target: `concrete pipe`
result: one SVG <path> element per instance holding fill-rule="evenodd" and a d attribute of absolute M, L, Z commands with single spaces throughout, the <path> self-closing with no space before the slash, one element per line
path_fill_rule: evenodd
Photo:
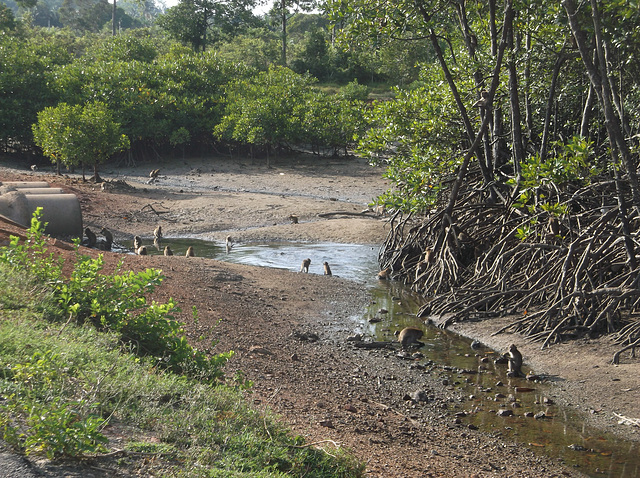
<path fill-rule="evenodd" d="M 10 181 L 8 182 L 0 182 L 0 186 L 11 188 L 49 188 L 49 183 L 42 181 Z"/>
<path fill-rule="evenodd" d="M 15 189 L 15 191 L 26 195 L 33 194 L 63 194 L 64 192 L 62 188 L 24 188 L 20 187 Z"/>
<path fill-rule="evenodd" d="M 0 195 L 0 213 L 25 227 L 29 227 L 33 213 L 38 207 L 43 207 L 42 220 L 48 224 L 44 231 L 49 235 L 61 237 L 82 237 L 82 216 L 79 203 L 75 194 L 24 194 L 17 191 L 13 191 Z"/>

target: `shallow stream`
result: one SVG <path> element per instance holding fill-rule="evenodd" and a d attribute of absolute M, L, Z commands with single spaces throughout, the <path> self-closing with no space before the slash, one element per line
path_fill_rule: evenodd
<path fill-rule="evenodd" d="M 302 260 L 308 257 L 312 259 L 310 273 L 323 274 L 323 261 L 329 262 L 334 275 L 366 284 L 371 289 L 372 301 L 366 311 L 354 321 L 354 331 L 377 341 L 393 340 L 393 333 L 407 326 L 421 327 L 425 332 L 423 339 L 425 346 L 420 349 L 424 356 L 419 363 L 426 373 L 435 374 L 443 384 L 464 401 L 456 411 L 466 413 L 460 419 L 461 423 L 525 444 L 536 452 L 558 459 L 590 476 L 617 478 L 640 478 L 640 443 L 623 440 L 584 425 L 584 415 L 575 410 L 559 406 L 552 401 L 553 387 L 548 384 L 507 377 L 505 365 L 495 365 L 493 359 L 500 355 L 487 347 L 471 348 L 471 340 L 424 323 L 415 316 L 422 300 L 401 284 L 376 280 L 378 247 L 362 245 L 326 243 L 237 243 L 227 255 L 224 243 L 182 238 L 165 240 L 177 255 L 184 255 L 189 245 L 194 247 L 196 255 L 229 262 L 286 269 L 298 271 Z M 513 411 L 513 416 L 498 416 L 499 409 Z M 163 254 L 152 246 L 148 246 L 150 254 Z M 380 315 L 381 308 L 388 312 Z"/>

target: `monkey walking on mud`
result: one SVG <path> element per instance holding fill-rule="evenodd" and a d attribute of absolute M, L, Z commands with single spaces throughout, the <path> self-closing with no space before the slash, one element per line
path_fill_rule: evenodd
<path fill-rule="evenodd" d="M 298 272 L 303 272 L 308 273 L 310 264 L 311 264 L 311 259 L 307 258 L 308 259 L 304 259 L 301 264 L 300 271 Z"/>

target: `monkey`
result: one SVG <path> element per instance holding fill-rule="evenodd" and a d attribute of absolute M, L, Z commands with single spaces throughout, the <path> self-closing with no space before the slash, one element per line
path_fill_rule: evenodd
<path fill-rule="evenodd" d="M 104 250 L 110 251 L 112 247 L 113 241 L 113 237 L 110 231 L 104 227 L 101 230 L 101 234 L 105 236 L 105 241 L 104 245 L 105 249 Z"/>
<path fill-rule="evenodd" d="M 324 261 L 326 262 L 323 262 L 324 271 L 324 275 L 326 275 L 331 276 L 332 274 L 331 270 L 329 266 L 328 262 Z"/>
<path fill-rule="evenodd" d="M 139 236 L 135 236 L 133 240 L 133 247 L 135 252 L 139 251 L 138 250 L 142 245 L 142 241 L 140 237 Z"/>
<path fill-rule="evenodd" d="M 432 248 L 427 247 L 424 252 L 424 261 L 428 264 L 433 264 L 435 261 L 435 252 Z"/>
<path fill-rule="evenodd" d="M 381 271 L 377 274 L 377 278 L 380 280 L 386 280 L 390 279 L 391 273 L 391 268 L 387 268 Z"/>
<path fill-rule="evenodd" d="M 167 245 L 164 249 L 164 256 L 173 256 L 173 252 L 170 247 L 170 246 Z"/>
<path fill-rule="evenodd" d="M 86 227 L 84 232 L 87 237 L 87 241 L 86 246 L 90 248 L 92 248 L 96 246 L 97 240 L 95 233 L 92 232 L 89 227 Z"/>
<path fill-rule="evenodd" d="M 38 169 L 37 165 L 35 164 L 34 164 L 30 166 L 30 169 L 33 171 L 37 171 Z"/>
<path fill-rule="evenodd" d="M 311 264 L 311 259 L 307 258 L 308 259 L 304 259 L 301 264 L 300 271 L 298 272 L 303 272 L 308 273 L 310 264 Z"/>
<path fill-rule="evenodd" d="M 195 257 L 195 255 L 194 251 L 193 246 L 189 246 L 186 252 L 185 256 L 188 257 Z"/>
<path fill-rule="evenodd" d="M 557 218 L 553 216 L 550 216 L 548 222 L 549 229 L 552 235 L 555 236 L 559 236 L 560 234 L 560 224 Z"/>
<path fill-rule="evenodd" d="M 508 359 L 508 371 L 507 375 L 510 377 L 525 377 L 521 369 L 523 362 L 523 358 L 521 352 L 517 348 L 515 344 L 511 344 L 507 353 Z"/>
<path fill-rule="evenodd" d="M 156 179 L 157 180 L 159 173 L 160 170 L 158 169 L 153 169 L 149 174 L 149 178 L 150 178 L 147 182 L 147 184 L 150 184 L 155 183 Z"/>
<path fill-rule="evenodd" d="M 158 225 L 154 230 L 154 238 L 158 239 L 158 242 L 163 237 L 161 225 Z"/>
<path fill-rule="evenodd" d="M 142 246 L 137 249 L 137 254 L 142 256 L 143 255 L 148 255 L 147 247 L 146 246 Z"/>
<path fill-rule="evenodd" d="M 419 339 L 425 334 L 421 329 L 414 327 L 407 327 L 400 332 L 398 336 L 398 342 L 400 342 L 403 349 L 405 349 L 409 346 L 413 344 L 420 345 Z"/>
<path fill-rule="evenodd" d="M 293 215 L 293 214 L 289 216 L 289 218 L 292 224 L 298 224 L 299 222 L 299 217 L 297 215 Z"/>
<path fill-rule="evenodd" d="M 481 98 L 473 105 L 474 109 L 476 107 L 483 108 L 487 106 L 489 99 L 489 92 L 485 90 L 482 90 L 480 94 Z"/>
<path fill-rule="evenodd" d="M 233 240 L 231 236 L 227 236 L 225 240 L 226 251 L 228 254 L 231 250 L 233 246 Z"/>

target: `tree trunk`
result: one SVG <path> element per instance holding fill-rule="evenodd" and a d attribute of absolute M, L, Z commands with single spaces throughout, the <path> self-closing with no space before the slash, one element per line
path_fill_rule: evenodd
<path fill-rule="evenodd" d="M 512 0 L 505 0 L 503 32 L 496 56 L 496 63 L 492 75 L 492 82 L 488 93 L 487 102 L 487 107 L 491 107 L 495 93 L 498 87 L 500 74 L 504 53 L 507 43 L 507 32 L 511 29 L 514 16 L 514 12 L 512 6 Z M 450 217 L 456 202 L 460 188 L 468 170 L 470 160 L 476 150 L 479 146 L 482 139 L 483 134 L 489 123 L 489 115 L 486 116 L 474 141 L 464 157 L 461 165 L 459 169 L 457 178 L 452 187 L 448 203 L 443 213 L 443 217 Z"/>
<path fill-rule="evenodd" d="M 112 35 L 115 36 L 116 36 L 116 13 L 117 9 L 116 4 L 116 0 L 113 0 L 112 19 Z"/>
<path fill-rule="evenodd" d="M 596 0 L 591 0 L 593 25 L 595 34 L 596 55 L 598 67 L 592 62 L 591 57 L 590 43 L 587 38 L 585 30 L 579 23 L 577 6 L 575 0 L 563 0 L 563 5 L 568 16 L 570 26 L 591 83 L 596 93 L 605 117 L 605 124 L 611 147 L 619 151 L 628 176 L 632 194 L 633 205 L 640 208 L 640 188 L 637 175 L 637 162 L 625 141 L 621 126 L 620 119 L 616 116 L 612 101 L 611 85 L 607 78 L 606 67 L 602 44 L 600 18 Z"/>
<path fill-rule="evenodd" d="M 564 54 L 564 46 L 559 53 L 556 59 L 553 70 L 548 95 L 543 128 L 542 140 L 540 148 L 540 156 L 543 163 L 546 159 L 550 133 L 549 135 L 551 119 L 551 111 L 555 103 L 555 92 L 560 69 L 566 58 Z"/>
<path fill-rule="evenodd" d="M 281 0 L 281 11 L 282 33 L 282 46 L 281 61 L 283 66 L 287 66 L 287 44 L 286 46 L 287 40 L 287 13 L 285 0 Z"/>
<path fill-rule="evenodd" d="M 591 118 L 594 100 L 595 100 L 595 94 L 593 86 L 590 82 L 589 85 L 587 96 L 584 107 L 581 121 L 580 132 L 580 137 L 587 138 L 589 134 L 589 123 Z"/>

